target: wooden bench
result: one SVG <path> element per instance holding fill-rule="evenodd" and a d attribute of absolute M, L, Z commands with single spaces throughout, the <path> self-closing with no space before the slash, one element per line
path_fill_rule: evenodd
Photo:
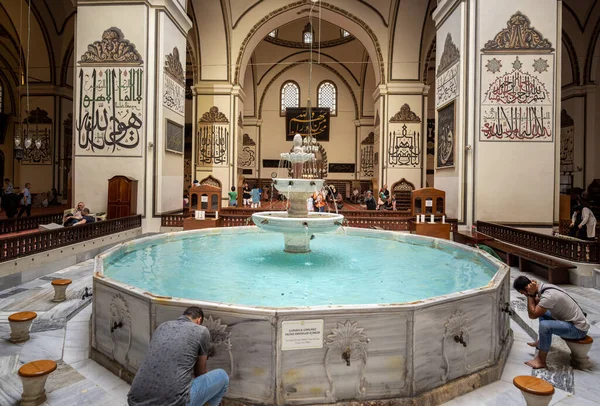
<path fill-rule="evenodd" d="M 518 266 L 521 272 L 539 273 L 535 271 L 541 270 L 548 281 L 553 284 L 566 284 L 570 283 L 569 273 L 569 269 L 573 269 L 577 267 L 556 259 L 546 257 L 542 255 L 515 247 L 497 240 L 486 242 L 487 245 L 496 250 L 509 266 Z"/>

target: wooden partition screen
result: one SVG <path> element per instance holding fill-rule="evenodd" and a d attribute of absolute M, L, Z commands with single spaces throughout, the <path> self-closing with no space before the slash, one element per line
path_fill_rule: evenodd
<path fill-rule="evenodd" d="M 411 214 L 414 216 L 420 214 L 440 216 L 445 215 L 445 191 L 433 188 L 423 188 L 412 191 L 412 210 Z"/>

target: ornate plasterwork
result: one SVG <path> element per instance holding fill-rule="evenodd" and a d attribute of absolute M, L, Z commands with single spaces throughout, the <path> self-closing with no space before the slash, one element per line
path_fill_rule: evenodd
<path fill-rule="evenodd" d="M 378 128 L 380 125 L 380 119 L 379 112 L 377 109 L 376 116 L 374 122 L 374 128 Z"/>
<path fill-rule="evenodd" d="M 249 31 L 242 43 L 236 61 L 234 79 L 234 84 L 240 84 L 240 75 L 242 60 L 248 44 L 257 31 L 266 23 L 279 15 L 295 8 L 310 4 L 307 0 L 299 0 L 283 6 L 270 12 L 258 21 Z M 363 21 L 359 18 L 350 13 L 344 9 L 322 1 L 319 2 L 320 7 L 330 10 L 347 18 L 361 27 L 369 36 L 372 39 L 378 62 L 380 74 L 380 83 L 385 84 L 386 80 L 383 55 L 381 46 L 374 31 Z"/>
<path fill-rule="evenodd" d="M 231 332 L 227 330 L 228 325 L 222 324 L 220 318 L 213 319 L 212 315 L 204 320 L 203 324 L 209 331 L 210 333 L 212 348 L 208 350 L 211 357 L 216 356 L 218 347 L 222 347 L 228 352 L 230 364 L 230 370 L 229 374 L 230 378 L 233 374 L 234 361 L 232 351 L 232 346 L 230 338 L 231 336 Z"/>
<path fill-rule="evenodd" d="M 88 50 L 81 56 L 79 64 L 97 64 L 99 63 L 106 64 L 122 63 L 139 65 L 143 64 L 142 59 L 134 44 L 124 39 L 124 35 L 119 28 L 112 27 L 104 31 L 101 40 L 88 45 Z"/>
<path fill-rule="evenodd" d="M 212 176 L 213 175 L 209 175 L 209 176 L 200 181 L 200 185 L 203 186 L 210 186 L 218 188 L 221 188 L 222 186 L 220 181 Z"/>
<path fill-rule="evenodd" d="M 370 132 L 366 138 L 361 142 L 361 145 L 373 145 L 374 143 L 374 132 Z"/>
<path fill-rule="evenodd" d="M 121 329 L 126 328 L 128 332 L 128 339 L 127 346 L 125 349 L 125 363 L 128 364 L 129 362 L 128 354 L 131 347 L 132 340 L 131 321 L 131 317 L 127 303 L 124 297 L 121 293 L 116 293 L 112 298 L 109 307 L 109 328 L 111 339 L 113 357 L 115 357 L 115 353 L 117 348 L 117 343 L 114 336 Z"/>
<path fill-rule="evenodd" d="M 185 73 L 181 62 L 178 48 L 174 46 L 172 53 L 165 56 L 165 72 L 171 75 L 172 77 L 183 85 L 185 84 Z"/>
<path fill-rule="evenodd" d="M 562 109 L 561 112 L 560 123 L 561 127 L 566 127 L 573 126 L 574 124 L 574 120 L 569 116 L 568 112 L 564 109 Z"/>
<path fill-rule="evenodd" d="M 256 146 L 256 142 L 248 135 L 250 134 L 243 134 L 243 145 L 246 146 Z"/>
<path fill-rule="evenodd" d="M 366 334 L 363 333 L 364 329 L 359 327 L 357 322 L 346 321 L 345 323 L 338 322 L 337 325 L 326 338 L 325 343 L 327 349 L 324 362 L 329 385 L 329 389 L 326 393 L 330 401 L 335 401 L 335 387 L 329 367 L 330 359 L 333 352 L 337 351 L 341 352 L 341 361 L 350 366 L 352 360 L 361 362 L 360 371 L 356 385 L 356 397 L 362 397 L 366 391 L 367 383 L 364 374 L 366 369 L 368 356 L 367 345 L 370 341 Z"/>
<path fill-rule="evenodd" d="M 239 127 L 243 128 L 243 117 L 241 112 L 240 111 L 238 117 L 238 121 L 237 123 Z"/>
<path fill-rule="evenodd" d="M 442 55 L 440 59 L 440 63 L 437 69 L 436 75 L 439 76 L 451 66 L 460 60 L 460 55 L 458 47 L 454 43 L 450 33 L 448 33 L 445 40 L 444 49 Z"/>
<path fill-rule="evenodd" d="M 391 123 L 421 123 L 421 118 L 417 114 L 412 111 L 409 105 L 406 102 L 400 109 L 389 121 Z"/>
<path fill-rule="evenodd" d="M 229 123 L 229 121 L 225 115 L 225 114 L 219 111 L 218 107 L 214 106 L 209 109 L 209 112 L 205 112 L 199 120 L 199 122 L 204 123 Z"/>
<path fill-rule="evenodd" d="M 532 26 L 528 17 L 518 10 L 507 22 L 507 27 L 494 36 L 494 39 L 487 42 L 482 50 L 487 51 L 523 50 L 552 51 L 554 50 L 550 41 L 543 37 L 543 35 Z"/>
<path fill-rule="evenodd" d="M 30 111 L 27 117 L 23 121 L 23 123 L 28 124 L 52 124 L 52 119 L 48 116 L 48 112 L 37 107 L 36 109 Z"/>

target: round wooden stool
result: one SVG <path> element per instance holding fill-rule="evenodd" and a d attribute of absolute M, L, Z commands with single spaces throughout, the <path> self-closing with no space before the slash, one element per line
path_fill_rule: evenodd
<path fill-rule="evenodd" d="M 54 288 L 55 293 L 54 297 L 52 301 L 55 302 L 61 302 L 65 300 L 66 300 L 66 293 L 67 287 L 73 282 L 69 279 L 56 279 L 51 282 L 51 283 Z"/>
<path fill-rule="evenodd" d="M 568 339 L 564 339 L 571 351 L 571 362 L 574 367 L 580 369 L 587 369 L 591 367 L 591 363 L 587 354 L 591 348 L 593 341 L 592 337 L 586 335 L 583 339 L 578 340 Z"/>
<path fill-rule="evenodd" d="M 14 343 L 26 342 L 30 338 L 29 333 L 33 320 L 38 316 L 35 312 L 26 311 L 12 314 L 8 317 L 9 324 L 11 329 L 10 341 Z"/>
<path fill-rule="evenodd" d="M 45 383 L 50 373 L 56 370 L 57 366 L 56 362 L 51 360 L 39 360 L 25 364 L 17 371 L 23 383 L 23 391 L 20 405 L 25 406 L 38 406 L 46 401 Z"/>
<path fill-rule="evenodd" d="M 555 391 L 554 387 L 549 383 L 542 379 L 531 376 L 516 376 L 513 380 L 513 384 L 520 390 L 528 406 L 547 406 L 550 402 Z"/>

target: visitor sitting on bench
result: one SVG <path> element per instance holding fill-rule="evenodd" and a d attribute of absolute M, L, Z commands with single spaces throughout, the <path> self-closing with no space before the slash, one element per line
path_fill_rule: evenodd
<path fill-rule="evenodd" d="M 96 221 L 95 217 L 90 215 L 90 211 L 87 207 L 82 210 L 81 220 L 78 221 L 73 224 L 74 226 L 76 225 L 80 225 L 93 223 Z"/>
<path fill-rule="evenodd" d="M 525 276 L 519 276 L 514 282 L 513 287 L 520 293 L 527 296 L 527 307 L 529 318 L 534 319 L 539 318 L 539 337 L 537 341 L 528 343 L 529 346 L 537 347 L 539 351 L 535 358 L 525 363 L 535 369 L 546 368 L 546 360 L 551 344 L 553 334 L 566 339 L 583 339 L 590 327 L 585 314 L 577 302 L 561 289 L 551 284 L 532 281 Z"/>
<path fill-rule="evenodd" d="M 69 213 L 63 216 L 63 223 L 64 227 L 71 226 L 76 223 L 80 220 L 82 219 L 82 212 L 85 207 L 85 205 L 83 202 L 79 202 L 76 209 L 74 213 Z"/>
<path fill-rule="evenodd" d="M 364 201 L 366 206 L 367 210 L 376 210 L 377 206 L 377 203 L 370 190 L 366 192 L 366 196 Z"/>
<path fill-rule="evenodd" d="M 145 356 L 132 383 L 128 396 L 128 402 L 129 406 L 146 405 L 183 405 L 200 406 L 205 405 L 216 406 L 220 403 L 228 388 L 229 380 L 227 373 L 222 369 L 207 370 L 207 361 L 211 348 L 211 336 L 209 330 L 201 325 L 204 317 L 203 311 L 198 307 L 188 307 L 177 320 L 167 321 L 159 325 L 152 334 L 152 338 Z"/>
<path fill-rule="evenodd" d="M 592 211 L 588 208 L 579 205 L 575 207 L 572 217 L 572 222 L 570 225 L 571 228 L 569 234 L 571 237 L 575 237 L 584 240 L 593 240 L 595 237 L 595 232 L 597 221 Z"/>

